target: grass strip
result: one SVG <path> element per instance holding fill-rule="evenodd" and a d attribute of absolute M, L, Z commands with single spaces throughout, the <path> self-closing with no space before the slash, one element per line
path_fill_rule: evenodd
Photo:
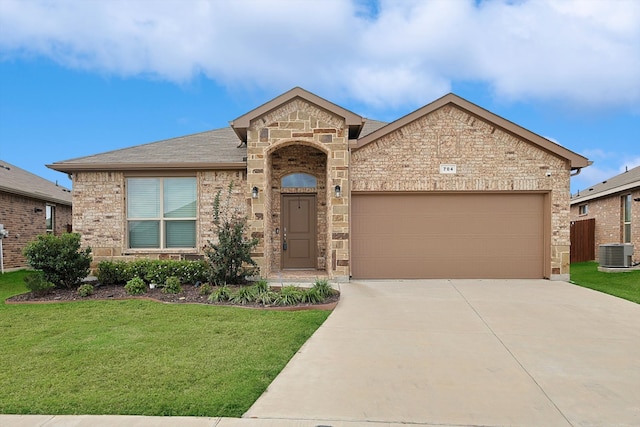
<path fill-rule="evenodd" d="M 0 370 L 0 414 L 119 414 L 228 417 L 239 417 L 251 406 L 300 347 L 326 319 L 330 312 L 316 310 L 284 312 L 201 305 L 176 305 L 137 300 L 25 305 L 0 305 L 0 345 L 4 370 Z M 21 281 L 26 272 L 12 272 L 0 276 L 0 300 L 26 291 Z"/>
<path fill-rule="evenodd" d="M 636 303 L 640 303 L 640 270 L 633 271 L 612 273 L 602 272 L 598 271 L 598 263 L 591 261 L 571 264 L 570 274 L 571 276 L 571 283 L 622 298 Z"/>

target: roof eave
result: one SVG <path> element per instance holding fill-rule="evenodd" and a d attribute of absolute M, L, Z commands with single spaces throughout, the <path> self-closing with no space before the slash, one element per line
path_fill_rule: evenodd
<path fill-rule="evenodd" d="M 570 204 L 573 205 L 579 203 L 613 195 L 619 193 L 634 189 L 640 189 L 640 181 L 637 181 L 622 185 L 606 190 L 601 191 L 596 193 L 586 194 L 583 196 L 576 196 L 574 199 L 570 200 Z"/>
<path fill-rule="evenodd" d="M 0 186 L 0 191 L 21 196 L 27 197 L 48 202 L 63 204 L 68 206 L 72 206 L 72 201 L 66 200 L 52 196 L 39 193 L 24 191 L 13 188 L 3 187 L 5 186 Z"/>
<path fill-rule="evenodd" d="M 60 172 L 67 173 L 86 171 L 123 171 L 146 170 L 239 170 L 246 169 L 246 162 L 226 162 L 224 163 L 101 163 L 97 164 L 77 163 L 56 163 L 45 165 L 49 168 Z"/>

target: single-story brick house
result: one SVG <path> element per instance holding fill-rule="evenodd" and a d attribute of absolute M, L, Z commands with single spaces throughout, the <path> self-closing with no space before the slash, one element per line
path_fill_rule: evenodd
<path fill-rule="evenodd" d="M 578 221 L 595 219 L 594 243 L 595 260 L 599 258 L 599 245 L 610 244 L 630 243 L 634 245 L 633 262 L 640 262 L 640 165 L 574 194 L 571 198 L 570 203 L 571 221 Z"/>
<path fill-rule="evenodd" d="M 71 230 L 72 218 L 72 197 L 71 190 L 54 183 L 4 161 L 0 160 L 0 223 L 9 233 L 8 237 L 4 238 L 2 243 L 3 251 L 3 264 L 4 272 L 29 267 L 22 253 L 23 248 L 39 234 L 50 233 L 58 235 Z"/>
<path fill-rule="evenodd" d="M 212 202 L 216 192 L 233 182 L 236 201 L 248 215 L 252 235 L 260 239 L 254 255 L 264 278 L 282 277 L 293 271 L 306 270 L 337 280 L 361 278 L 569 278 L 569 174 L 589 165 L 587 159 L 451 93 L 389 124 L 370 120 L 297 87 L 235 119 L 225 128 L 55 163 L 48 167 L 73 175 L 74 229 L 83 235 L 83 244 L 91 246 L 97 259 L 119 257 L 178 257 L 200 253 L 212 235 Z"/>

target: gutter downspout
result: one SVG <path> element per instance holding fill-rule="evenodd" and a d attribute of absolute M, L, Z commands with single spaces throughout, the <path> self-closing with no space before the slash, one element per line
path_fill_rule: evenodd
<path fill-rule="evenodd" d="M 575 173 L 570 173 L 570 177 L 576 176 L 579 175 L 582 169 L 583 168 L 577 168 L 576 170 L 575 168 Z M 588 161 L 587 167 L 592 165 L 593 163 L 593 161 Z"/>

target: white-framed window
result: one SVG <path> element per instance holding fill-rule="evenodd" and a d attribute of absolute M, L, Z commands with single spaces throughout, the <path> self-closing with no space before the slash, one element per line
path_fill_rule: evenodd
<path fill-rule="evenodd" d="M 579 205 L 578 210 L 579 208 L 579 215 L 587 215 L 588 213 L 588 204 L 582 204 L 584 205 Z"/>
<path fill-rule="evenodd" d="M 197 192 L 196 177 L 141 177 L 137 178 L 127 178 L 127 225 L 128 247 L 132 249 L 158 249 L 181 248 L 196 248 Z"/>
<path fill-rule="evenodd" d="M 631 194 L 622 196 L 622 231 L 623 243 L 630 243 L 631 241 Z"/>
<path fill-rule="evenodd" d="M 46 205 L 45 210 L 46 233 L 54 233 L 55 231 L 55 206 L 50 205 Z"/>

